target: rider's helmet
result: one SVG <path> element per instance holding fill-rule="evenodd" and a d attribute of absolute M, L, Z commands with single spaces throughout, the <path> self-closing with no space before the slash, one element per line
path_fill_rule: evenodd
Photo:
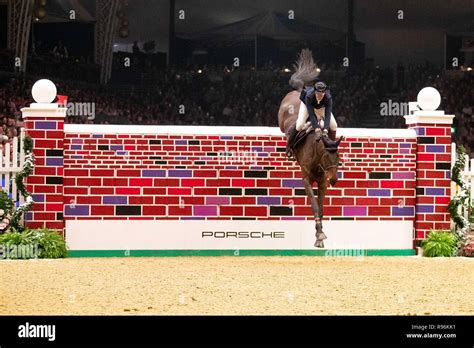
<path fill-rule="evenodd" d="M 314 90 L 317 92 L 325 92 L 327 87 L 325 83 L 321 81 L 317 81 L 319 82 L 316 82 L 314 86 Z"/>

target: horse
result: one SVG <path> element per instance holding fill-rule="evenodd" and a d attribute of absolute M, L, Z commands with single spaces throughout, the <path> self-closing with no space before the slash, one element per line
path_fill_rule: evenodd
<path fill-rule="evenodd" d="M 327 238 L 323 231 L 322 221 L 323 215 L 323 202 L 327 190 L 328 184 L 336 185 L 337 181 L 337 173 L 339 162 L 338 152 L 337 148 L 342 139 L 342 137 L 335 141 L 335 132 L 330 135 L 331 140 L 321 136 L 321 130 L 311 131 L 292 151 L 294 157 L 301 169 L 305 191 L 310 202 L 315 221 L 316 239 L 314 246 L 318 248 L 324 248 L 324 239 Z M 308 49 L 303 49 L 295 65 L 296 71 L 291 77 L 289 83 L 295 90 L 291 91 L 282 99 L 278 113 L 278 122 L 280 130 L 289 137 L 291 132 L 295 132 L 296 121 L 300 105 L 300 94 L 303 87 L 314 81 L 319 74 L 319 71 L 314 63 L 311 51 Z M 317 200 L 313 189 L 313 185 L 316 181 L 318 187 Z"/>

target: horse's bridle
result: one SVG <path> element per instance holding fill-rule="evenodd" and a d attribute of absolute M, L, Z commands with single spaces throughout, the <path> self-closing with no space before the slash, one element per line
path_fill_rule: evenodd
<path fill-rule="evenodd" d="M 319 168 L 326 174 L 329 169 L 333 168 L 337 168 L 338 166 L 338 164 L 332 165 L 325 167 L 323 167 L 323 165 L 321 163 L 324 157 L 327 156 L 327 155 L 326 151 L 321 158 L 321 160 L 319 164 Z"/>

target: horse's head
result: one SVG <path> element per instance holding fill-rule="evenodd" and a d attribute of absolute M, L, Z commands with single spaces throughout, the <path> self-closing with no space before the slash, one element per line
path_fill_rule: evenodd
<path fill-rule="evenodd" d="M 337 174 L 339 164 L 338 147 L 343 138 L 341 137 L 336 141 L 329 140 L 324 137 L 322 137 L 325 146 L 325 150 L 323 155 L 321 159 L 321 166 L 324 172 L 325 172 L 326 178 L 333 187 L 338 181 Z"/>

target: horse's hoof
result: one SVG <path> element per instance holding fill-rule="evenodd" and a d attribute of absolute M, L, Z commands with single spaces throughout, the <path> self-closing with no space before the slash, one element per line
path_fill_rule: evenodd
<path fill-rule="evenodd" d="M 324 232 L 320 231 L 322 232 L 317 232 L 316 235 L 317 240 L 322 240 L 327 239 L 327 237 Z"/>
<path fill-rule="evenodd" d="M 315 244 L 314 245 L 315 247 L 320 248 L 324 248 L 324 242 L 321 240 L 316 240 Z"/>

